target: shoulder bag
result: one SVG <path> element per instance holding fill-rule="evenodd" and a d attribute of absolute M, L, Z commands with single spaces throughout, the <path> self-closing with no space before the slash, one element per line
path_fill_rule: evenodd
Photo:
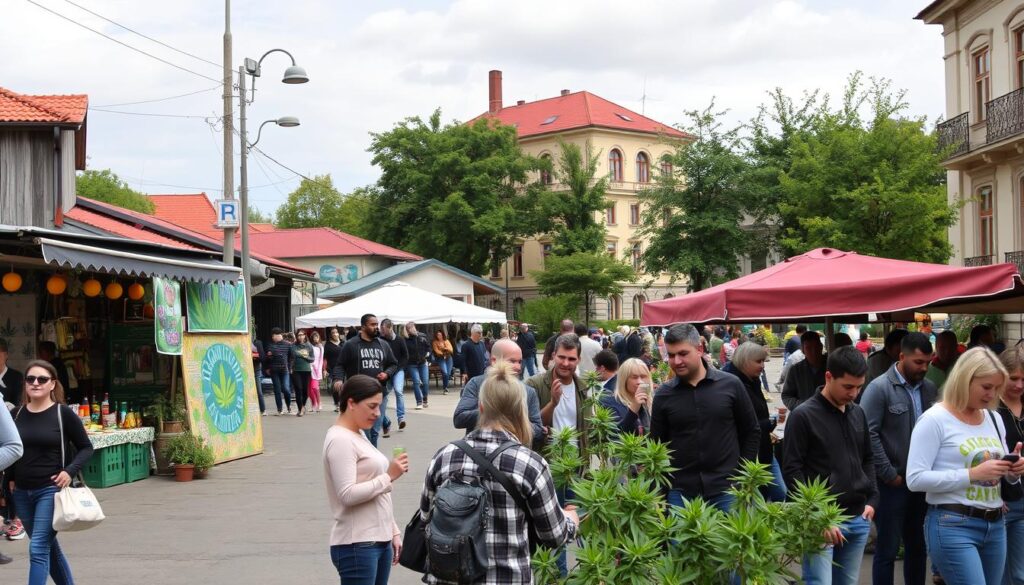
<path fill-rule="evenodd" d="M 105 516 L 99 503 L 94 494 L 85 484 L 79 472 L 78 478 L 80 487 L 74 487 L 74 482 L 55 494 L 53 519 L 51 524 L 54 530 L 60 532 L 81 531 L 94 527 L 104 520 Z M 65 451 L 65 440 L 63 430 L 63 415 L 61 411 L 61 406 L 58 402 L 57 408 L 61 439 L 61 456 L 62 466 L 66 466 Z"/>

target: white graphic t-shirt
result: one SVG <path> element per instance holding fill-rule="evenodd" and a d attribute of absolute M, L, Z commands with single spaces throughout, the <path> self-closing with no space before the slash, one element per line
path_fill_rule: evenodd
<path fill-rule="evenodd" d="M 555 407 L 552 417 L 553 428 L 556 432 L 564 428 L 577 429 L 577 407 L 576 409 L 577 398 L 575 390 L 575 383 L 562 386 L 562 396 L 559 402 Z"/>
<path fill-rule="evenodd" d="M 997 509 L 1003 505 L 999 480 L 985 481 L 970 481 L 969 470 L 987 460 L 1000 458 L 1008 451 L 1005 445 L 1005 431 L 1001 418 L 990 411 L 984 411 L 984 421 L 977 425 L 969 425 L 959 420 L 941 404 L 936 404 L 922 415 L 916 424 L 912 436 L 907 467 L 907 486 L 913 491 L 925 491 L 928 504 L 960 504 L 978 508 Z"/>

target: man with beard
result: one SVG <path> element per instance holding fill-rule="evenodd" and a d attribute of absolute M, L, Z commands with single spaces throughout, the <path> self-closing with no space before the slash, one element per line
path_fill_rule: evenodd
<path fill-rule="evenodd" d="M 867 418 L 879 491 L 879 504 L 875 518 L 877 533 L 876 549 L 872 569 L 873 584 L 893 584 L 894 566 L 901 540 L 905 551 L 903 568 L 905 585 L 923 585 L 926 577 L 926 551 L 923 526 L 927 509 L 924 492 L 910 492 L 905 483 L 906 467 L 912 431 L 919 417 L 932 406 L 937 396 L 936 384 L 925 378 L 933 350 L 927 336 L 919 332 L 912 332 L 904 336 L 900 344 L 899 359 L 887 372 L 871 381 L 864 392 L 861 405 Z"/>
<path fill-rule="evenodd" d="M 361 317 L 361 326 L 359 335 L 347 341 L 342 348 L 339 364 L 348 380 L 359 373 L 377 379 L 384 387 L 398 369 L 398 364 L 389 344 L 379 338 L 378 323 L 377 317 L 372 314 L 366 314 Z M 376 447 L 379 434 L 378 429 L 374 428 L 367 432 L 368 440 Z M 340 394 L 342 382 L 334 381 L 335 391 Z"/>

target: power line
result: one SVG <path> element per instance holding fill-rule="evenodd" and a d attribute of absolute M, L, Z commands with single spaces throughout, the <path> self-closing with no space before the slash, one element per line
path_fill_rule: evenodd
<path fill-rule="evenodd" d="M 34 0 L 25 0 L 29 3 L 75 25 L 90 31 L 127 48 L 182 71 L 189 73 L 217 83 L 222 83 L 223 81 L 192 70 L 176 64 L 154 55 L 110 36 L 98 30 L 92 28 L 58 12 L 40 4 Z"/>
<path fill-rule="evenodd" d="M 119 103 L 113 104 L 107 104 L 92 106 L 94 108 L 106 108 L 153 103 L 171 100 L 194 95 L 220 89 L 222 88 L 222 84 L 213 87 L 182 94 L 155 99 L 132 102 Z"/>
<path fill-rule="evenodd" d="M 132 29 L 95 12 L 70 0 L 63 0 L 66 2 L 90 14 L 121 28 L 127 31 L 179 53 L 193 58 L 221 69 L 221 64 L 216 63 L 188 52 L 182 50 Z"/>
<path fill-rule="evenodd" d="M 215 116 L 199 116 L 189 115 L 167 114 L 136 112 L 132 112 L 117 110 L 113 110 L 101 108 L 90 107 L 89 110 L 93 111 L 116 114 L 152 117 L 177 118 L 190 119 L 201 119 L 206 120 Z"/>

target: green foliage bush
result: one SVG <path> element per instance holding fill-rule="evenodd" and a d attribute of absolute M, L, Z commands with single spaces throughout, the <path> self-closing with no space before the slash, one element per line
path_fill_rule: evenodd
<path fill-rule="evenodd" d="M 590 323 L 591 328 L 603 328 L 606 334 L 608 334 L 618 329 L 621 325 L 626 325 L 632 328 L 639 327 L 640 323 L 638 319 L 621 319 L 617 320 L 592 320 Z"/>
<path fill-rule="evenodd" d="M 644 436 L 618 434 L 610 411 L 596 405 L 600 385 L 595 376 L 587 376 L 588 408 L 593 410 L 588 439 L 597 466 L 580 474 L 585 462 L 573 441 L 579 434 L 570 428 L 556 433 L 546 455 L 557 486 L 572 486 L 581 514 L 580 536 L 582 543 L 576 553 L 576 565 L 565 579 L 559 576 L 556 551 L 540 548 L 533 558 L 535 582 L 541 585 L 658 584 L 727 585 L 735 574 L 742 583 L 781 583 L 800 580 L 794 569 L 803 555 L 821 549 L 824 529 L 846 520 L 823 480 L 800 485 L 787 503 L 766 502 L 758 489 L 773 480 L 767 466 L 754 462 L 744 462 L 731 491 L 737 500 L 731 512 L 724 513 L 698 498 L 677 509 L 669 509 L 663 495 L 672 470 L 669 447 Z"/>
<path fill-rule="evenodd" d="M 965 342 L 969 340 L 971 330 L 974 326 L 983 324 L 991 327 L 995 333 L 998 340 L 1001 327 L 1001 319 L 999 315 L 991 314 L 979 314 L 977 315 L 955 315 L 951 316 L 951 327 L 960 341 Z"/>
<path fill-rule="evenodd" d="M 526 302 L 520 313 L 520 320 L 531 325 L 540 342 L 546 341 L 546 337 L 555 333 L 559 328 L 560 321 L 568 317 L 575 317 L 575 311 L 576 299 L 569 295 L 555 295 L 535 298 Z"/>

